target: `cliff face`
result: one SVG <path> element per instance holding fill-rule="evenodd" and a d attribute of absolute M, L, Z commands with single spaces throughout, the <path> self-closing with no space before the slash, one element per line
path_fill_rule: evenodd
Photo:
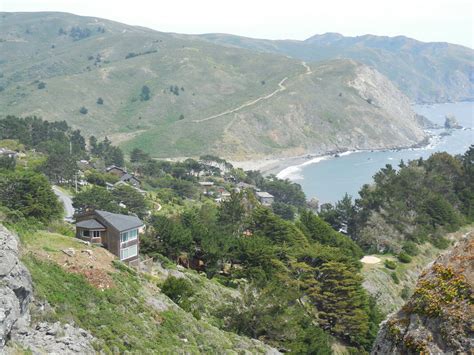
<path fill-rule="evenodd" d="M 19 242 L 17 236 L 0 224 L 0 354 L 15 354 L 26 348 L 34 354 L 47 353 L 78 353 L 82 354 L 95 353 L 91 344 L 94 339 L 87 331 L 68 324 L 41 322 L 37 324 L 31 324 L 30 309 L 35 307 L 32 303 L 33 297 L 33 288 L 31 276 L 28 270 L 19 259 Z"/>
<path fill-rule="evenodd" d="M 32 283 L 30 274 L 23 264 L 19 261 L 18 250 L 18 239 L 0 224 L 0 350 L 3 348 L 10 335 L 13 328 L 19 323 L 29 320 L 28 303 L 29 305 L 32 295 Z"/>
<path fill-rule="evenodd" d="M 457 353 L 468 353 L 474 349 L 474 234 L 472 233 L 456 244 L 452 250 L 438 258 L 429 269 L 422 273 L 412 296 L 399 312 L 392 315 L 382 325 L 373 348 L 372 354 L 409 354 L 422 352 L 426 354 Z"/>

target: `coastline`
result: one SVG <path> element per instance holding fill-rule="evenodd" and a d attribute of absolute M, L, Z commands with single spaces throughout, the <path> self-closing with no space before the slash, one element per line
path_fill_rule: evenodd
<path fill-rule="evenodd" d="M 230 161 L 234 166 L 246 170 L 258 170 L 264 175 L 274 174 L 279 178 L 283 179 L 298 180 L 296 173 L 306 166 L 312 164 L 316 164 L 322 161 L 336 158 L 356 153 L 365 152 L 375 152 L 379 151 L 384 152 L 392 151 L 426 149 L 434 146 L 439 140 L 439 135 L 427 130 L 429 136 L 422 141 L 413 145 L 409 146 L 392 147 L 369 149 L 345 149 L 330 151 L 320 154 L 314 153 L 310 153 L 302 155 L 286 157 L 271 157 L 264 159 L 260 159 L 240 161 Z"/>

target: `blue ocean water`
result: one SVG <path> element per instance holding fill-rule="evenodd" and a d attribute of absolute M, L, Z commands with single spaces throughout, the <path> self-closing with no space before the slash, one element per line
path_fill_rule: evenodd
<path fill-rule="evenodd" d="M 424 148 L 393 151 L 356 152 L 349 154 L 344 154 L 338 158 L 316 159 L 314 163 L 307 163 L 286 169 L 280 175 L 301 184 L 304 191 L 309 199 L 315 197 L 322 203 L 329 202 L 333 203 L 341 199 L 346 192 L 354 197 L 359 197 L 358 192 L 363 184 L 370 183 L 374 174 L 387 164 L 391 164 L 395 169 L 401 160 L 407 161 L 422 157 L 426 158 L 435 152 L 445 151 L 451 154 L 463 154 L 474 142 L 474 102 L 462 102 L 460 103 L 453 103 L 429 105 L 420 105 L 414 106 L 414 110 L 440 125 L 444 125 L 445 116 L 452 113 L 461 125 L 467 129 L 461 130 L 452 130 L 451 135 L 438 137 L 428 146 Z M 432 130 L 436 135 L 446 131 L 442 130 Z"/>

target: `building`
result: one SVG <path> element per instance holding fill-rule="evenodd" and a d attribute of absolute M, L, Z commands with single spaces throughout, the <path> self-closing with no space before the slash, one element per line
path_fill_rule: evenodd
<path fill-rule="evenodd" d="M 120 258 L 121 261 L 130 262 L 138 259 L 139 245 L 139 234 L 144 231 L 144 224 L 138 217 L 120 214 L 99 210 L 89 211 L 83 214 L 76 216 L 76 237 L 82 240 L 97 244 L 101 244 L 113 254 Z"/>
<path fill-rule="evenodd" d="M 126 173 L 120 177 L 120 181 L 128 183 L 135 187 L 141 186 L 140 185 L 140 180 L 133 175 L 128 173 Z"/>
<path fill-rule="evenodd" d="M 261 191 L 257 191 L 259 192 L 256 192 L 257 199 L 259 200 L 262 205 L 266 206 L 270 206 L 273 204 L 274 200 L 274 196 L 267 192 Z"/>
<path fill-rule="evenodd" d="M 214 185 L 214 182 L 208 181 L 199 182 L 199 183 L 202 189 L 202 192 L 204 195 L 208 195 L 210 191 L 211 187 L 212 189 Z"/>
<path fill-rule="evenodd" d="M 118 167 L 114 165 L 112 165 L 106 168 L 106 172 L 115 175 L 120 178 L 126 174 L 127 174 L 127 172 L 124 168 Z"/>
<path fill-rule="evenodd" d="M 0 148 L 0 156 L 7 157 L 12 159 L 16 159 L 18 155 L 19 154 L 15 151 L 10 150 L 5 148 Z"/>

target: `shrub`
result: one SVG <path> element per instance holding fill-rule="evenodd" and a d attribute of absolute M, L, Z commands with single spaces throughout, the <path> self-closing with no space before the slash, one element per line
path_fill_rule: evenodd
<path fill-rule="evenodd" d="M 434 236 L 431 240 L 431 242 L 436 248 L 441 249 L 445 249 L 449 247 L 450 246 L 450 242 L 449 240 L 442 236 Z"/>
<path fill-rule="evenodd" d="M 402 251 L 402 252 L 398 254 L 398 260 L 404 263 L 410 263 L 412 260 L 411 256 L 407 254 L 408 253 Z"/>
<path fill-rule="evenodd" d="M 412 241 L 407 241 L 403 246 L 402 248 L 404 252 L 411 256 L 415 256 L 419 254 L 420 251 L 419 250 L 418 246 Z"/>
<path fill-rule="evenodd" d="M 102 105 L 104 102 L 102 98 L 100 97 L 98 98 L 96 103 L 99 105 Z"/>
<path fill-rule="evenodd" d="M 385 260 L 384 264 L 388 269 L 395 270 L 397 266 L 397 263 L 395 261 L 387 259 L 388 260 Z"/>
<path fill-rule="evenodd" d="M 171 276 L 166 279 L 166 280 L 161 288 L 162 292 L 166 295 L 182 308 L 187 311 L 191 309 L 189 299 L 194 293 L 194 291 L 190 281 L 184 278 L 178 278 Z"/>
<path fill-rule="evenodd" d="M 410 293 L 411 293 L 409 288 L 406 285 L 402 290 L 400 295 L 402 299 L 406 301 L 410 297 Z"/>
<path fill-rule="evenodd" d="M 399 284 L 400 282 L 400 281 L 396 273 L 394 272 L 392 272 L 391 275 L 391 277 L 395 284 Z"/>
<path fill-rule="evenodd" d="M 82 106 L 79 111 L 80 113 L 85 115 L 86 114 L 88 113 L 88 109 L 86 107 Z"/>
<path fill-rule="evenodd" d="M 38 89 L 44 89 L 46 87 L 46 83 L 42 82 L 39 82 L 37 86 Z"/>

